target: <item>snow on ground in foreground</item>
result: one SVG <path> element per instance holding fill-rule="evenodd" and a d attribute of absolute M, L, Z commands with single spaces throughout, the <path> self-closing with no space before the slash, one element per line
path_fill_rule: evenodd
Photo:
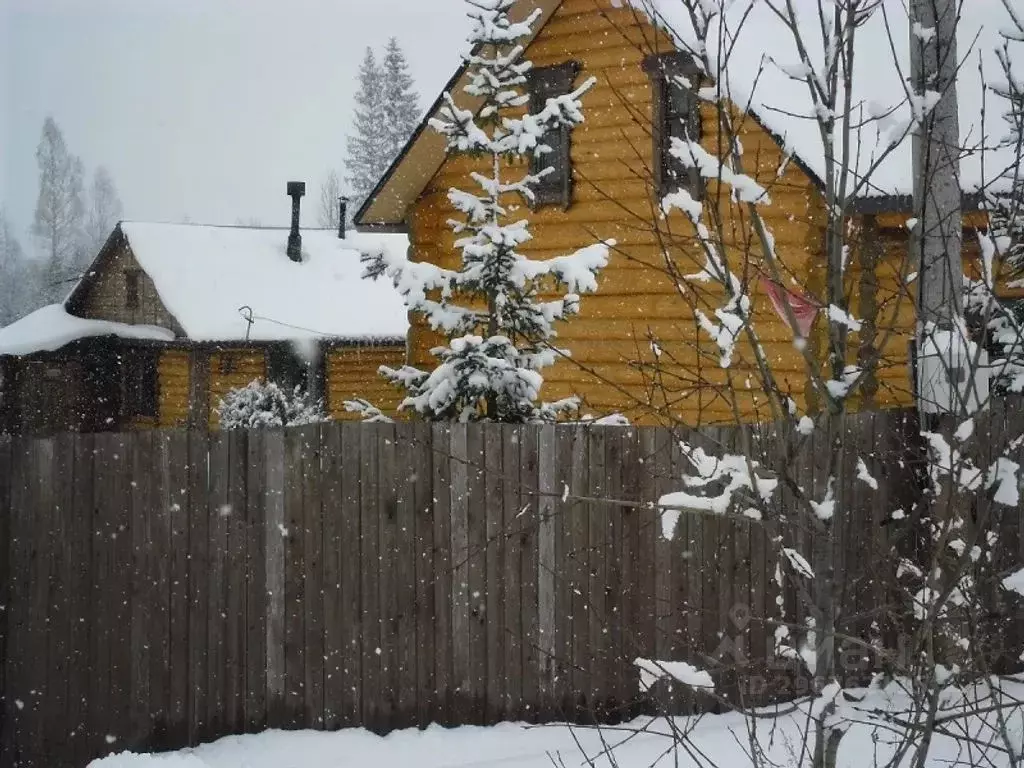
<path fill-rule="evenodd" d="M 369 765 L 375 768 L 548 768 L 563 764 L 567 768 L 587 765 L 588 756 L 598 768 L 612 765 L 603 755 L 602 737 L 614 750 L 615 765 L 624 768 L 711 766 L 742 768 L 751 764 L 746 754 L 748 740 L 745 721 L 736 714 L 674 719 L 680 731 L 690 730 L 691 744 L 673 751 L 666 720 L 640 719 L 628 725 L 597 730 L 581 727 L 504 724 L 493 727 L 465 727 L 449 730 L 434 726 L 425 731 L 407 730 L 380 737 L 356 728 L 335 733 L 271 731 L 252 736 L 230 737 L 192 750 L 149 756 L 126 753 L 94 761 L 89 768 L 362 768 Z M 838 766 L 852 768 L 886 764 L 891 752 L 891 730 L 872 721 L 870 711 L 904 706 L 874 690 L 857 707 L 845 707 L 845 717 L 854 723 L 841 744 Z M 1008 766 L 1005 756 L 990 747 L 983 758 L 976 746 L 978 740 L 995 744 L 992 727 L 997 724 L 990 712 L 987 724 L 979 715 L 951 725 L 958 732 L 967 721 L 975 747 L 940 736 L 935 740 L 927 766 Z M 758 735 L 770 761 L 779 766 L 797 766 L 802 732 L 806 725 L 806 706 L 799 713 L 772 720 L 758 719 Z M 1022 729 L 1021 711 L 1003 708 L 1016 750 L 1020 749 Z M 1019 699 L 1024 687 L 1019 681 L 1004 681 L 1007 694 Z M 983 696 L 971 708 L 991 702 Z"/>

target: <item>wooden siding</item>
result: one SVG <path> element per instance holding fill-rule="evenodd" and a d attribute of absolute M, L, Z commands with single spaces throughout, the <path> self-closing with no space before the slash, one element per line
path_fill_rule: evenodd
<path fill-rule="evenodd" d="M 346 411 L 344 407 L 345 401 L 359 398 L 366 399 L 387 413 L 393 413 L 401 400 L 401 392 L 392 386 L 378 374 L 380 365 L 399 367 L 405 362 L 405 347 L 351 347 L 329 350 L 325 358 L 326 396 L 326 406 L 331 417 L 337 420 L 351 420 L 359 417 Z"/>
<path fill-rule="evenodd" d="M 143 324 L 154 325 L 170 329 L 181 335 L 180 326 L 163 304 L 151 279 L 142 269 L 124 239 L 114 242 L 93 267 L 94 271 L 91 284 L 77 303 L 74 313 L 86 318 L 131 324 Z M 129 307 L 125 274 L 132 271 L 138 272 L 138 304 L 136 308 Z"/>
<path fill-rule="evenodd" d="M 190 381 L 191 355 L 188 349 L 170 349 L 162 352 L 158 364 L 159 390 L 159 425 L 164 428 L 183 427 L 188 425 L 190 410 Z"/>
<path fill-rule="evenodd" d="M 266 360 L 265 351 L 261 348 L 236 348 L 220 350 L 211 354 L 209 358 L 209 424 L 211 428 L 217 428 L 218 424 L 217 409 L 224 396 L 233 389 L 244 387 L 255 380 L 265 378 L 266 374 Z"/>
<path fill-rule="evenodd" d="M 649 177 L 653 151 L 651 135 L 652 89 L 641 62 L 651 50 L 671 50 L 671 42 L 628 8 L 616 8 L 611 0 L 565 0 L 525 54 L 538 67 L 574 60 L 582 65 L 578 82 L 594 75 L 598 83 L 583 99 L 586 122 L 573 131 L 571 152 L 575 182 L 573 205 L 567 210 L 548 206 L 532 212 L 523 205 L 517 212 L 529 219 L 534 239 L 522 252 L 537 259 L 559 255 L 604 238 L 616 238 L 619 247 L 599 279 L 599 293 L 583 297 L 580 317 L 559 326 L 559 341 L 573 356 L 545 371 L 545 400 L 580 394 L 593 414 L 623 410 L 641 423 L 652 419 L 648 406 L 662 407 L 668 402 L 673 415 L 695 423 L 731 420 L 732 406 L 718 389 L 729 385 L 711 356 L 715 352 L 702 336 L 699 347 L 705 359 L 699 363 L 694 301 L 680 296 L 676 282 L 665 273 L 658 228 L 682 246 L 671 249 L 680 274 L 699 271 L 696 251 L 678 234 L 692 231 L 679 213 L 662 222 L 655 217 Z M 774 174 L 782 162 L 782 150 L 768 133 L 748 117 L 740 127 L 747 172 L 771 189 L 772 204 L 763 208 L 785 269 L 805 276 L 811 287 L 824 286 L 822 247 L 823 206 L 811 180 L 793 163 L 777 181 Z M 444 164 L 413 209 L 409 224 L 415 258 L 454 267 L 459 261 L 446 221 L 455 215 L 445 195 L 451 186 L 465 187 L 469 170 L 481 169 L 479 160 L 455 155 Z M 798 400 L 806 388 L 804 365 L 787 328 L 755 284 L 756 319 L 769 359 Z M 664 385 L 653 382 L 635 363 L 654 363 L 649 336 L 656 336 L 668 359 L 681 362 L 669 371 Z M 424 365 L 438 338 L 420 323 L 410 330 L 411 362 Z M 747 416 L 768 416 L 765 394 L 751 391 L 736 394 L 741 409 Z M 726 230 L 735 232 L 734 248 L 743 248 L 751 234 L 749 223 L 723 209 Z M 707 105 L 702 111 L 703 144 L 713 152 L 719 137 L 715 111 Z M 740 382 L 747 378 L 752 355 L 740 349 L 733 369 Z M 717 306 L 713 291 L 697 300 L 706 312 Z M 692 373 L 700 366 L 702 378 L 719 387 L 697 387 Z M 717 192 L 712 184 L 705 199 L 714 200 Z"/>

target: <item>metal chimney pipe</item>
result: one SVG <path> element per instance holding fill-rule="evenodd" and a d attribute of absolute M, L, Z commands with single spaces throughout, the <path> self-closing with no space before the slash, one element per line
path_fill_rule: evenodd
<path fill-rule="evenodd" d="M 344 240 L 347 233 L 347 207 L 349 200 L 349 198 L 345 196 L 338 197 L 339 207 L 339 221 L 338 238 Z"/>
<path fill-rule="evenodd" d="M 301 262 L 301 251 L 302 241 L 300 230 L 301 199 L 305 194 L 306 187 L 305 182 L 290 181 L 287 185 L 287 193 L 292 199 L 292 215 L 291 228 L 288 239 L 287 248 L 288 258 L 295 262 Z"/>

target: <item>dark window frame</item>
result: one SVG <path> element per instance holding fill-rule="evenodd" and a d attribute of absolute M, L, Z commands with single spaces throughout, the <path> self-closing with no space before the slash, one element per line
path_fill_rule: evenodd
<path fill-rule="evenodd" d="M 126 415 L 132 418 L 159 418 L 159 351 L 155 349 L 139 348 L 125 349 L 121 356 L 124 373 L 124 403 Z"/>
<path fill-rule="evenodd" d="M 697 168 L 684 168 L 669 152 L 672 136 L 682 138 L 684 133 L 693 141 L 700 142 L 703 137 L 700 110 L 700 101 L 696 91 L 702 76 L 701 70 L 691 55 L 685 52 L 675 52 L 652 54 L 644 59 L 643 68 L 651 80 L 653 109 L 652 117 L 653 169 L 654 187 L 659 199 L 679 188 L 686 188 L 696 201 L 704 198 L 704 183 Z M 684 88 L 675 80 L 681 77 L 688 79 L 692 88 Z M 679 178 L 684 175 L 688 177 L 684 181 Z"/>
<path fill-rule="evenodd" d="M 558 205 L 567 210 L 572 203 L 573 181 L 571 154 L 571 128 L 561 126 L 545 134 L 541 141 L 553 150 L 541 156 L 532 156 L 530 162 L 530 172 L 535 175 L 547 167 L 555 167 L 555 172 L 548 174 L 533 187 L 535 199 L 531 205 L 535 208 L 546 205 Z M 535 114 L 543 109 L 548 99 L 571 93 L 581 67 L 575 60 L 556 65 L 531 69 L 528 75 L 530 113 Z"/>
<path fill-rule="evenodd" d="M 126 297 L 126 308 L 129 310 L 137 310 L 140 308 L 141 290 L 141 271 L 137 269 L 126 269 L 124 273 Z"/>

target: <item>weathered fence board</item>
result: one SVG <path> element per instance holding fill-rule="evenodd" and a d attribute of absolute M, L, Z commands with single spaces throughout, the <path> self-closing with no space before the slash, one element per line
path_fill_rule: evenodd
<path fill-rule="evenodd" d="M 737 662 L 764 665 L 781 599 L 790 616 L 802 617 L 791 588 L 780 593 L 774 578 L 775 546 L 755 522 L 684 514 L 671 541 L 662 537 L 656 499 L 675 488 L 688 465 L 678 440 L 695 441 L 709 450 L 740 449 L 752 437 L 770 468 L 773 428 L 689 432 L 642 428 L 398 424 L 345 424 L 266 432 L 63 435 L 43 441 L 0 436 L 0 767 L 80 764 L 112 750 L 170 748 L 268 727 L 336 728 L 361 724 L 380 731 L 410 725 L 491 722 L 502 719 L 616 719 L 643 711 L 632 659 L 651 656 L 699 661 L 715 654 L 734 654 Z M 828 467 L 823 434 L 806 439 L 797 481 L 821 498 L 834 472 L 837 493 L 855 512 L 838 536 L 842 602 L 848 628 L 866 629 L 892 597 L 874 571 L 894 546 L 885 519 L 914 500 L 913 415 L 886 413 L 852 418 L 837 435 L 843 444 L 838 468 Z M 660 691 L 663 704 L 700 704 L 680 691 Z M 858 475 L 858 457 L 880 484 L 874 493 Z M 1011 409 L 1004 417 L 1020 428 L 1024 415 Z M 774 507 L 781 512 L 790 498 L 784 489 Z"/>

